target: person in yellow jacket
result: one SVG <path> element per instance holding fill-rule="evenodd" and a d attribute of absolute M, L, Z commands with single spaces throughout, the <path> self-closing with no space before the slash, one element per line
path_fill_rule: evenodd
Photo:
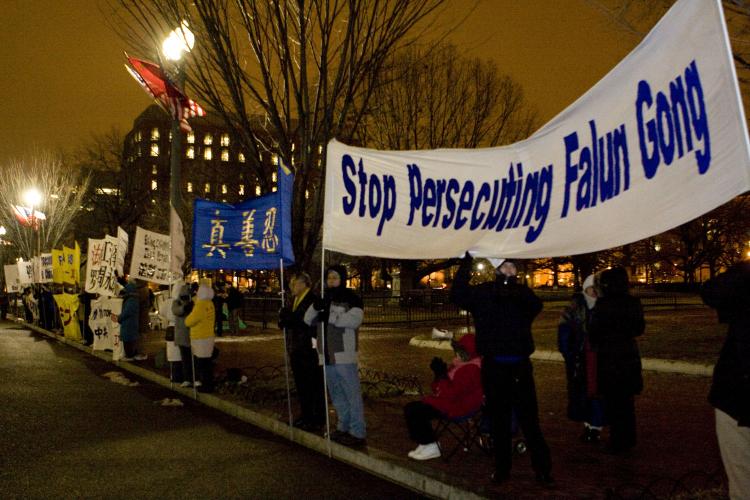
<path fill-rule="evenodd" d="M 190 330 L 190 338 L 192 351 L 195 358 L 195 386 L 202 392 L 213 392 L 213 373 L 212 356 L 214 348 L 215 335 L 214 331 L 215 313 L 214 306 L 212 301 L 214 293 L 209 280 L 201 280 L 192 311 L 185 319 L 185 324 Z"/>

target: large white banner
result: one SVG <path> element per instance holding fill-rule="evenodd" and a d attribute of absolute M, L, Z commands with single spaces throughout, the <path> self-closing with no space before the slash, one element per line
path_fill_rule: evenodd
<path fill-rule="evenodd" d="M 467 249 L 480 256 L 532 258 L 573 255 L 619 246 L 657 234 L 700 216 L 750 189 L 750 145 L 720 0 L 679 0 L 634 51 L 594 87 L 527 140 L 502 148 L 392 152 L 350 147 L 334 141 L 328 144 L 327 157 L 324 248 L 354 255 L 423 259 L 461 256 Z"/>
<path fill-rule="evenodd" d="M 170 274 L 170 250 L 171 240 L 170 236 L 157 233 L 137 227 L 130 270 L 130 275 L 141 280 L 167 285 L 171 283 Z"/>
<path fill-rule="evenodd" d="M 120 244 L 117 238 L 108 235 L 101 239 L 88 239 L 86 275 L 85 291 L 91 293 L 97 293 L 107 297 L 116 295 L 119 288 L 115 271 L 122 272 L 118 267 L 118 263 L 120 259 Z"/>
<path fill-rule="evenodd" d="M 122 299 L 116 298 L 100 298 L 91 302 L 91 313 L 89 317 L 89 325 L 94 335 L 92 350 L 112 350 L 113 354 L 113 360 L 118 360 L 124 357 L 124 347 L 120 339 L 120 327 L 119 323 L 112 321 L 111 314 L 120 315 L 122 306 Z"/>
<path fill-rule="evenodd" d="M 21 285 L 29 285 L 34 283 L 34 274 L 33 261 L 20 261 L 17 263 L 18 269 L 18 280 Z"/>
<path fill-rule="evenodd" d="M 40 257 L 33 257 L 34 283 L 49 283 L 53 281 L 52 253 L 42 253 Z"/>

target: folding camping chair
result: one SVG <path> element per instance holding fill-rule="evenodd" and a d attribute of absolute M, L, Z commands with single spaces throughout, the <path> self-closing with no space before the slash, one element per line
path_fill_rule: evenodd
<path fill-rule="evenodd" d="M 480 445 L 478 438 L 479 436 L 482 409 L 480 408 L 462 416 L 451 418 L 444 416 L 436 420 L 435 431 L 436 440 L 443 451 L 446 434 L 451 435 L 456 442 L 449 452 L 442 454 L 444 461 L 448 462 L 457 451 L 462 448 L 464 452 L 468 452 L 474 445 Z"/>

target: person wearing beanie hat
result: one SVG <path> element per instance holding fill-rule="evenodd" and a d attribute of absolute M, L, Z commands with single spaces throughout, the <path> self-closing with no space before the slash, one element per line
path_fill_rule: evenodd
<path fill-rule="evenodd" d="M 464 416 L 476 411 L 481 407 L 483 399 L 481 376 L 481 359 L 476 352 L 475 334 L 465 334 L 458 342 L 451 341 L 456 355 L 450 367 L 440 358 L 433 358 L 430 366 L 435 376 L 432 386 L 432 394 L 424 397 L 421 401 L 415 401 L 407 404 L 404 409 L 405 418 L 410 437 L 419 445 L 407 455 L 414 460 L 427 460 L 440 457 L 441 453 L 431 423 L 434 418 L 455 418 Z"/>
<path fill-rule="evenodd" d="M 210 280 L 205 279 L 200 281 L 192 311 L 186 316 L 184 324 L 189 329 L 192 352 L 196 359 L 195 374 L 195 386 L 203 392 L 213 392 L 213 370 L 212 357 L 215 339 L 214 325 L 215 319 L 215 309 L 212 301 L 214 294 Z"/>
<path fill-rule="evenodd" d="M 346 267 L 339 265 L 333 265 L 326 272 L 326 286 L 324 297 L 315 301 L 307 310 L 304 317 L 304 322 L 309 325 L 323 324 L 323 332 L 318 337 L 317 348 L 321 362 L 325 364 L 325 374 L 328 390 L 338 418 L 337 429 L 331 435 L 331 439 L 347 446 L 361 446 L 365 444 L 366 432 L 363 403 L 358 370 L 358 330 L 363 320 L 364 314 L 362 299 L 346 286 L 347 276 Z"/>
<path fill-rule="evenodd" d="M 584 280 L 582 292 L 575 293 L 570 304 L 565 308 L 558 325 L 558 347 L 565 361 L 568 399 L 567 416 L 573 421 L 584 422 L 584 431 L 580 438 L 584 442 L 595 443 L 599 442 L 601 430 L 604 424 L 604 414 L 603 403 L 598 396 L 596 370 L 596 353 L 591 347 L 589 336 L 589 326 L 592 310 L 597 302 L 595 275 L 591 274 Z"/>
<path fill-rule="evenodd" d="M 512 462 L 512 420 L 514 411 L 530 452 L 532 465 L 538 482 L 544 485 L 552 485 L 550 452 L 539 425 L 538 407 L 532 367 L 529 357 L 534 352 L 534 344 L 531 332 L 531 324 L 542 308 L 541 300 L 526 286 L 516 281 L 517 268 L 515 263 L 509 260 L 502 261 L 496 271 L 496 279 L 492 282 L 470 285 L 473 262 L 472 256 L 466 252 L 455 278 L 451 291 L 452 302 L 471 313 L 475 324 L 477 352 L 482 356 L 481 376 L 483 388 L 491 421 L 491 430 L 495 453 L 495 473 L 491 476 L 494 482 L 499 483 L 509 479 Z"/>

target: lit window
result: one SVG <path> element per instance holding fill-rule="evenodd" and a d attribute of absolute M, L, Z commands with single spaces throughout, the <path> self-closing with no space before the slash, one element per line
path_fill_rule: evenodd
<path fill-rule="evenodd" d="M 135 140 L 136 142 L 140 142 L 142 140 L 142 136 L 141 131 L 137 131 L 135 135 Z"/>
<path fill-rule="evenodd" d="M 322 154 L 323 146 L 321 145 L 319 145 L 318 149 L 318 153 L 321 154 Z"/>
<path fill-rule="evenodd" d="M 193 186 L 192 182 L 188 182 L 187 185 L 187 191 L 188 193 L 192 193 L 193 191 Z"/>
<path fill-rule="evenodd" d="M 157 180 L 153 179 L 152 178 L 151 185 L 151 189 L 155 191 L 156 190 L 158 189 L 158 185 Z"/>
<path fill-rule="evenodd" d="M 190 159 L 194 159 L 195 155 L 195 150 L 193 146 L 189 146 L 186 150 L 186 157 Z"/>
<path fill-rule="evenodd" d="M 245 157 L 243 153 L 239 153 L 238 156 L 238 160 L 240 163 L 244 163 L 245 161 Z"/>
<path fill-rule="evenodd" d="M 273 172 L 272 173 L 272 182 L 277 182 L 277 172 L 275 171 Z"/>
<path fill-rule="evenodd" d="M 169 138 L 169 142 L 173 141 L 172 140 L 172 131 L 170 130 L 168 138 Z"/>
<path fill-rule="evenodd" d="M 154 141 L 158 141 L 160 137 L 159 129 L 157 128 L 153 128 L 151 132 L 151 140 Z"/>
<path fill-rule="evenodd" d="M 143 152 L 143 149 L 140 147 L 138 147 L 137 150 L 137 157 L 141 157 Z"/>
<path fill-rule="evenodd" d="M 222 184 L 222 194 L 226 194 L 228 193 L 227 186 L 226 184 Z"/>
<path fill-rule="evenodd" d="M 210 147 L 206 147 L 204 150 L 204 154 L 203 155 L 205 160 L 212 160 L 212 151 Z"/>
<path fill-rule="evenodd" d="M 151 144 L 150 151 L 150 156 L 154 157 L 158 157 L 159 155 L 159 145 L 157 144 Z"/>
<path fill-rule="evenodd" d="M 274 165 L 278 165 L 278 160 L 279 162 L 278 156 L 277 154 L 273 154 L 272 157 L 272 164 Z"/>
<path fill-rule="evenodd" d="M 295 144 L 293 141 L 291 144 L 291 150 L 292 152 L 295 151 Z"/>
<path fill-rule="evenodd" d="M 227 147 L 228 145 L 229 147 L 230 141 L 229 134 L 227 133 L 225 133 L 221 135 L 220 142 L 221 146 Z"/>
<path fill-rule="evenodd" d="M 229 160 L 229 152 L 227 149 L 223 149 L 221 153 L 221 160 L 225 162 L 228 162 Z"/>
<path fill-rule="evenodd" d="M 152 174 L 154 175 L 158 174 L 158 169 L 157 165 L 153 165 L 152 168 Z"/>
<path fill-rule="evenodd" d="M 239 195 L 241 196 L 245 194 L 244 184 L 240 184 L 239 187 Z"/>
<path fill-rule="evenodd" d="M 255 189 L 255 194 L 256 196 L 260 196 L 261 194 L 261 188 L 258 184 Z"/>
<path fill-rule="evenodd" d="M 192 131 L 187 134 L 187 143 L 190 144 L 194 144 L 195 142 L 195 135 Z"/>
<path fill-rule="evenodd" d="M 259 161 L 262 162 L 263 160 L 263 156 L 262 152 L 259 152 Z"/>
<path fill-rule="evenodd" d="M 204 145 L 211 145 L 213 142 L 213 138 L 211 134 L 206 134 L 204 137 Z"/>
<path fill-rule="evenodd" d="M 309 199 L 309 190 L 306 190 L 305 193 L 305 198 L 306 200 Z"/>
<path fill-rule="evenodd" d="M 204 187 L 204 192 L 206 193 L 210 193 L 211 187 L 210 188 L 210 183 L 206 183 Z"/>
<path fill-rule="evenodd" d="M 272 187 L 272 192 L 276 192 L 277 191 L 277 187 L 275 186 Z"/>
<path fill-rule="evenodd" d="M 156 200 L 155 199 L 151 199 L 151 203 L 154 204 L 156 204 Z"/>

